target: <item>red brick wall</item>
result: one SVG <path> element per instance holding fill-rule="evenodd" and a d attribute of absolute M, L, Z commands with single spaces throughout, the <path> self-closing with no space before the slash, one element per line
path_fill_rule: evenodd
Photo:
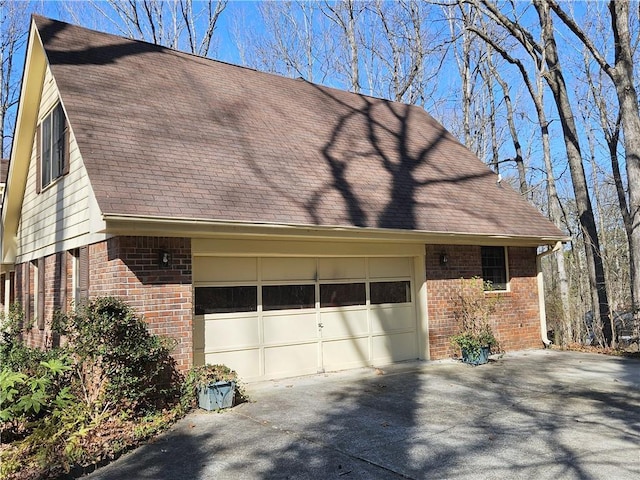
<path fill-rule="evenodd" d="M 449 341 L 450 337 L 458 331 L 458 324 L 455 315 L 456 304 L 462 285 L 461 278 L 468 279 L 482 276 L 480 246 L 461 246 L 427 245 L 426 267 L 429 326 L 430 359 L 439 359 L 448 358 L 456 354 Z M 490 319 L 491 326 L 503 349 L 507 351 L 537 348 L 541 346 L 538 296 L 536 274 L 536 249 L 508 247 L 508 262 L 510 285 L 510 292 L 489 294 L 499 296 L 496 311 Z M 448 261 L 444 267 L 440 263 L 440 257 L 443 252 L 447 253 Z"/>
<path fill-rule="evenodd" d="M 186 238 L 142 237 L 116 237 L 89 246 L 89 294 L 92 299 L 98 296 L 116 296 L 122 299 L 144 317 L 152 333 L 174 338 L 178 342 L 172 354 L 180 370 L 186 370 L 192 366 L 192 309 L 191 240 Z M 53 312 L 70 308 L 73 297 L 73 262 L 71 253 L 66 252 L 45 257 L 45 328 L 41 331 L 35 322 L 25 337 L 27 345 L 48 348 L 56 341 L 50 329 Z M 169 268 L 161 268 L 158 263 L 160 251 L 170 252 L 171 260 Z M 26 285 L 18 274 L 16 284 L 16 298 L 22 299 Z M 35 293 L 35 279 L 31 265 L 29 283 L 30 298 Z M 33 313 L 33 298 L 29 305 Z M 21 269 L 24 265 L 17 265 L 16 270 Z"/>
<path fill-rule="evenodd" d="M 90 278 L 89 291 L 91 297 L 108 295 L 122 298 L 139 313 L 144 315 L 152 333 L 174 338 L 178 342 L 172 354 L 181 371 L 192 367 L 193 352 L 192 329 L 192 300 L 191 241 L 187 238 L 143 237 L 115 237 L 106 241 L 90 246 Z M 169 269 L 162 269 L 158 264 L 160 251 L 168 251 L 172 257 Z"/>
<path fill-rule="evenodd" d="M 59 345 L 59 337 L 51 331 L 51 325 L 54 313 L 58 311 L 68 311 L 72 304 L 72 255 L 68 252 L 61 252 L 44 258 L 44 321 L 38 321 L 38 313 L 35 300 L 37 279 L 35 266 L 37 262 L 16 265 L 15 297 L 22 305 L 25 312 L 25 322 L 28 328 L 25 333 L 24 339 L 26 344 L 32 347 L 47 348 Z M 29 279 L 27 284 L 27 270 Z"/>

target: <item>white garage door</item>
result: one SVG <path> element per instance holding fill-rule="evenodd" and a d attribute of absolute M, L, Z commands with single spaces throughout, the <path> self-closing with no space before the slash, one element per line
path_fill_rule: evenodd
<path fill-rule="evenodd" d="M 413 257 L 329 258 L 194 257 L 194 341 L 195 363 L 223 363 L 236 370 L 245 379 L 276 378 L 419 358 L 413 280 Z"/>

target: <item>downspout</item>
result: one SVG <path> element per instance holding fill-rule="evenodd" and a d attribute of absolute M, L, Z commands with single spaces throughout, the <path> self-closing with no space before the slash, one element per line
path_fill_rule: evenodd
<path fill-rule="evenodd" d="M 547 330 L 546 311 L 544 295 L 544 283 L 542 269 L 542 258 L 552 253 L 556 252 L 562 248 L 562 242 L 558 241 L 553 248 L 549 248 L 543 252 L 536 255 L 537 279 L 539 306 L 540 318 L 541 338 L 545 348 L 551 347 L 552 341 L 548 339 Z"/>

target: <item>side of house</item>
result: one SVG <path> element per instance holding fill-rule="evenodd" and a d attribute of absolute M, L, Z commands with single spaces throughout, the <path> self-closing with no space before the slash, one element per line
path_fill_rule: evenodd
<path fill-rule="evenodd" d="M 2 214 L 2 300 L 4 312 L 14 300 L 23 305 L 27 344 L 47 348 L 60 341 L 50 330 L 54 314 L 101 295 L 120 296 L 144 316 L 152 332 L 175 338 L 174 358 L 182 371 L 201 363 L 226 363 L 248 381 L 416 359 L 440 359 L 452 356 L 449 338 L 456 332 L 456 306 L 463 278 L 480 278 L 493 284 L 490 294 L 501 298 L 491 322 L 505 349 L 539 348 L 541 323 L 536 248 L 561 241 L 565 237 L 513 191 L 496 183 L 494 175 L 425 113 L 417 109 L 202 59 L 34 16 Z M 139 82 L 159 81 L 181 92 L 174 105 L 170 96 L 139 95 Z M 291 89 L 306 100 L 300 105 L 282 106 Z M 163 76 L 158 64 L 182 72 L 179 80 Z M 184 92 L 184 79 L 200 82 L 202 91 Z M 210 132 L 194 138 L 197 128 Z M 313 116 L 325 111 L 323 122 Z M 232 82 L 239 90 L 224 88 Z"/>

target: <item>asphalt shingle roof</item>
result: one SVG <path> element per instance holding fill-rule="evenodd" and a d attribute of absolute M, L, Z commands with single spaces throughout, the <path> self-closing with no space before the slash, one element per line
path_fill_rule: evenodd
<path fill-rule="evenodd" d="M 507 185 L 498 185 L 496 176 L 421 108 L 355 94 L 237 66 L 34 16 L 44 48 L 102 213 L 180 218 L 307 225 L 351 226 L 478 234 L 562 237 L 562 233 Z"/>

